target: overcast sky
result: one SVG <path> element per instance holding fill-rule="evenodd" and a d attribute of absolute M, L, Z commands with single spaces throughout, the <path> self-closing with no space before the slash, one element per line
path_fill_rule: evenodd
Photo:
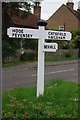
<path fill-rule="evenodd" d="M 41 3 L 41 19 L 47 20 L 62 4 L 66 4 L 68 0 L 43 0 Z M 74 4 L 74 8 L 76 11 L 78 7 L 78 3 L 80 0 L 73 0 Z"/>

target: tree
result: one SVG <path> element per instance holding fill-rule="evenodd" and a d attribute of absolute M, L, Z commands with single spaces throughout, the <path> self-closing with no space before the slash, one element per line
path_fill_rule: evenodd
<path fill-rule="evenodd" d="M 4 64 L 4 62 L 6 57 L 13 56 L 17 55 L 16 54 L 17 49 L 21 48 L 20 47 L 20 39 L 15 39 L 17 40 L 13 39 L 10 39 L 7 35 L 3 33 L 2 36 L 2 60 Z"/>
<path fill-rule="evenodd" d="M 9 8 L 17 10 L 20 8 L 22 8 L 26 10 L 26 12 L 31 12 L 31 4 L 26 2 L 3 2 L 2 4 L 2 8 L 6 8 L 9 9 Z"/>
<path fill-rule="evenodd" d="M 78 40 L 80 40 L 80 31 L 75 31 L 75 30 L 71 32 L 72 34 L 72 39 L 69 41 L 65 41 L 63 45 L 64 50 L 65 49 L 70 49 L 68 48 L 72 49 L 71 48 L 73 49 L 78 48 Z"/>
<path fill-rule="evenodd" d="M 13 10 L 15 15 L 16 14 L 18 17 L 19 9 L 19 8 L 23 8 L 26 9 L 26 13 L 25 11 L 23 17 L 26 15 L 29 15 L 31 11 L 31 7 L 29 3 L 25 2 L 3 2 L 2 5 L 2 9 L 3 19 L 4 23 L 3 21 L 2 32 L 2 53 L 3 63 L 6 57 L 7 57 L 16 55 L 17 49 L 20 48 L 20 41 L 22 40 L 18 39 L 15 39 L 17 40 L 8 37 L 6 34 L 7 26 L 4 26 L 4 24 L 5 20 L 4 22 L 5 18 L 6 20 L 7 9 L 11 9 L 10 13 L 11 11 L 10 17 L 13 16 Z"/>
<path fill-rule="evenodd" d="M 26 39 L 25 41 L 24 48 L 27 49 L 31 49 L 35 51 L 39 50 L 38 49 L 38 40 L 33 40 L 35 39 L 29 40 L 31 39 Z"/>

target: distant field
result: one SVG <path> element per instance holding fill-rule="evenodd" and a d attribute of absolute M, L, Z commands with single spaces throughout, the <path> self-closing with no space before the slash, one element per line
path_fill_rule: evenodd
<path fill-rule="evenodd" d="M 36 87 L 30 88 L 24 88 L 14 89 L 7 91 L 3 93 L 3 101 L 2 106 L 3 104 L 3 111 L 2 109 L 3 115 L 3 120 L 8 119 L 8 120 L 12 119 L 19 120 L 30 118 L 33 118 L 34 120 L 38 118 L 77 118 L 78 116 L 78 84 L 74 82 L 67 82 L 60 80 L 51 80 L 53 81 L 46 85 L 45 86 L 45 91 L 44 96 L 36 97 Z"/>

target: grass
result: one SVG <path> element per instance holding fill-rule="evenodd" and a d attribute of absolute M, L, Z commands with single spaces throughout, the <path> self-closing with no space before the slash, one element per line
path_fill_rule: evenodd
<path fill-rule="evenodd" d="M 59 61 L 72 60 L 78 60 L 77 56 L 76 58 L 74 57 L 61 58 L 48 57 L 47 56 L 45 61 L 48 62 Z"/>
<path fill-rule="evenodd" d="M 5 67 L 9 67 L 19 65 L 27 63 L 24 61 L 11 61 L 13 62 L 5 63 L 1 66 Z"/>
<path fill-rule="evenodd" d="M 3 114 L 2 116 L 3 120 L 8 119 L 8 120 L 12 119 L 19 120 L 24 120 L 28 118 L 31 118 L 35 120 L 39 118 L 72 118 L 78 118 L 78 84 L 74 82 L 67 82 L 60 80 L 53 80 L 53 81 L 46 85 L 45 87 L 45 91 L 44 96 L 36 97 L 36 87 L 30 88 L 24 88 L 14 89 L 7 91 L 3 93 Z"/>

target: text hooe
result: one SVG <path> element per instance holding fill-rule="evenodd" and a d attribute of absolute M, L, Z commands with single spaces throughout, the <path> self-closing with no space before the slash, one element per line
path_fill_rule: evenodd
<path fill-rule="evenodd" d="M 33 35 L 31 34 L 24 34 L 24 33 L 23 29 L 12 29 L 12 37 L 17 38 L 32 38 Z"/>

